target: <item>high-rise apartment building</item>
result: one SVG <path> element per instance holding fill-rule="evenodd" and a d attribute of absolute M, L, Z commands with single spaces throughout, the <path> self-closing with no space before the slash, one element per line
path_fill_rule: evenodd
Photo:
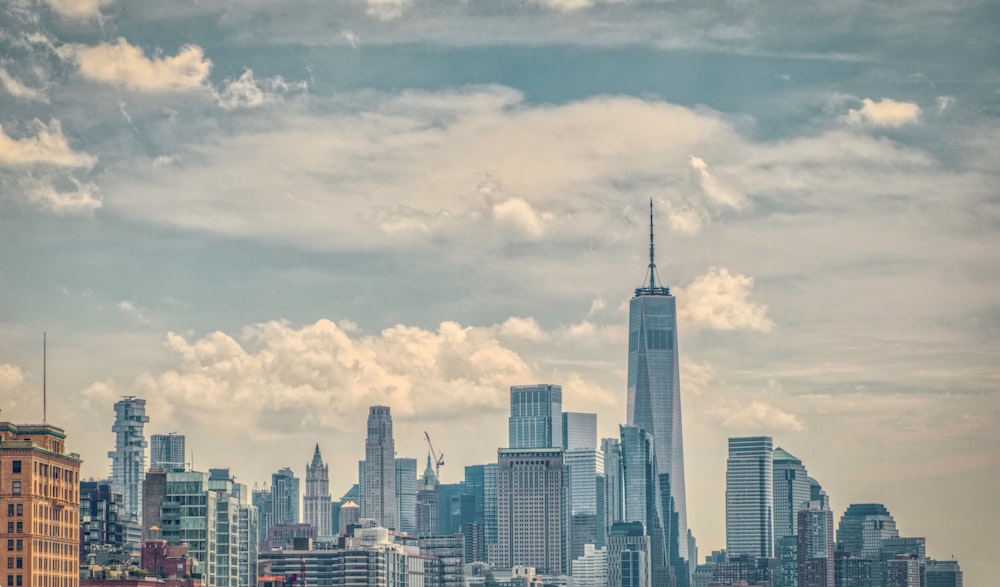
<path fill-rule="evenodd" d="M 512 386 L 510 389 L 509 448 L 514 449 L 547 448 L 561 447 L 563 442 L 562 425 L 562 386 L 547 384 Z"/>
<path fill-rule="evenodd" d="M 80 563 L 103 564 L 105 560 L 128 563 L 130 556 L 126 543 L 126 530 L 120 518 L 121 495 L 112 491 L 110 484 L 103 481 L 85 481 L 80 483 Z"/>
<path fill-rule="evenodd" d="M 306 490 L 303 503 L 304 507 L 304 522 L 313 526 L 318 537 L 333 537 L 335 533 L 332 527 L 331 498 L 329 487 L 329 466 L 323 462 L 318 442 L 315 447 L 312 459 L 306 468 Z"/>
<path fill-rule="evenodd" d="M 398 509 L 396 498 L 396 484 L 395 449 L 390 408 L 386 406 L 371 406 L 368 415 L 363 487 L 363 516 L 375 520 L 377 525 L 393 530 L 399 530 Z"/>
<path fill-rule="evenodd" d="M 774 444 L 770 436 L 730 438 L 726 477 L 726 525 L 727 553 L 731 555 L 753 554 L 759 557 L 774 558 L 774 516 L 772 452 Z"/>
<path fill-rule="evenodd" d="M 417 460 L 412 458 L 395 458 L 395 464 L 396 478 L 395 482 L 399 524 L 398 531 L 404 534 L 417 535 L 417 496 L 418 492 L 417 479 Z"/>
<path fill-rule="evenodd" d="M 882 547 L 883 540 L 890 538 L 898 538 L 899 534 L 894 519 L 883 504 L 851 504 L 841 518 L 837 531 L 837 541 L 842 544 L 842 549 L 850 553 L 854 556 L 873 560 L 878 558 Z"/>
<path fill-rule="evenodd" d="M 800 508 L 811 500 L 810 480 L 801 460 L 779 447 L 774 450 L 772 455 L 773 469 L 774 530 L 775 540 L 791 536 L 797 536 L 797 515 Z"/>
<path fill-rule="evenodd" d="M 272 504 L 271 513 L 271 525 L 286 524 L 297 524 L 301 522 L 300 511 L 300 479 L 296 477 L 292 469 L 285 467 L 272 474 L 271 493 Z"/>
<path fill-rule="evenodd" d="M 115 434 L 115 450 L 109 452 L 108 456 L 112 459 L 112 471 L 111 484 L 114 491 L 122 495 L 122 513 L 142 529 L 142 508 L 143 486 L 145 474 L 145 450 L 147 443 L 144 434 L 144 426 L 149 420 L 145 413 L 146 400 L 127 395 L 114 404 L 115 418 L 112 430 Z"/>
<path fill-rule="evenodd" d="M 162 468 L 168 470 L 183 470 L 185 466 L 185 436 L 172 432 L 168 434 L 155 434 L 150 436 L 150 468 Z"/>
<path fill-rule="evenodd" d="M 654 436 L 658 474 L 670 474 L 671 497 L 677 513 L 678 523 L 676 529 L 671 529 L 670 539 L 677 542 L 677 549 L 681 557 L 688 559 L 686 502 L 678 347 L 676 300 L 667 286 L 658 281 L 654 255 L 652 201 L 650 204 L 650 229 L 649 262 L 646 279 L 642 287 L 636 289 L 629 305 L 628 385 L 627 394 L 627 423 L 642 428 Z"/>
<path fill-rule="evenodd" d="M 797 513 L 797 541 L 798 575 L 797 587 L 835 587 L 835 550 L 833 513 L 822 501 L 808 501 Z"/>
<path fill-rule="evenodd" d="M 518 566 L 529 566 L 544 574 L 560 574 L 564 572 L 564 553 L 566 522 L 565 517 L 563 452 L 561 448 L 535 448 L 531 449 L 500 449 L 498 453 L 497 476 L 497 510 L 498 542 L 488 546 L 490 563 L 496 568 L 506 570 Z"/>
<path fill-rule="evenodd" d="M 0 545 L 6 556 L 7 565 L 0 565 L 0 584 L 15 587 L 30 587 L 42 585 L 53 587 L 77 587 L 79 583 L 80 514 L 79 475 L 81 462 L 79 454 L 66 452 L 65 434 L 62 429 L 48 424 L 16 424 L 0 421 Z"/>

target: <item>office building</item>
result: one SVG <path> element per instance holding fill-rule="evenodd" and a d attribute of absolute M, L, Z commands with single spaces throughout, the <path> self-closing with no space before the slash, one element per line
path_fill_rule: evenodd
<path fill-rule="evenodd" d="M 593 450 L 597 448 L 597 415 L 593 413 L 562 412 L 562 446 L 566 451 L 575 450 Z"/>
<path fill-rule="evenodd" d="M 811 484 L 806 469 L 798 458 L 778 446 L 772 453 L 773 468 L 774 534 L 776 541 L 789 536 L 797 537 L 797 513 L 802 506 L 811 500 Z"/>
<path fill-rule="evenodd" d="M 607 587 L 608 575 L 607 552 L 606 548 L 597 548 L 592 544 L 586 544 L 582 555 L 572 560 L 572 587 Z"/>
<path fill-rule="evenodd" d="M 351 500 L 341 503 L 340 512 L 338 533 L 342 535 L 348 533 L 350 527 L 358 525 L 360 518 L 360 506 L 355 502 Z"/>
<path fill-rule="evenodd" d="M 508 446 L 512 449 L 550 448 L 561 447 L 563 442 L 562 427 L 562 388 L 558 385 L 541 384 L 533 385 L 511 386 L 510 392 L 509 441 Z"/>
<path fill-rule="evenodd" d="M 0 421 L 0 545 L 4 545 L 7 565 L 0 565 L 0 585 L 23 587 L 46 585 L 62 587 L 75 587 L 79 584 L 80 512 L 79 475 L 81 460 L 79 454 L 67 452 L 65 432 L 60 428 L 47 424 L 16 424 Z"/>
<path fill-rule="evenodd" d="M 498 453 L 497 476 L 497 507 L 498 542 L 488 546 L 488 557 L 495 568 L 505 570 L 518 566 L 529 566 L 544 574 L 561 574 L 564 570 L 565 521 L 563 451 L 559 448 L 536 448 L 532 449 L 500 449 Z"/>
<path fill-rule="evenodd" d="M 145 451 L 147 444 L 144 434 L 144 426 L 149 420 L 145 413 L 146 400 L 127 395 L 114 404 L 115 418 L 112 430 L 115 434 L 115 449 L 107 454 L 112 459 L 112 472 L 111 483 L 113 491 L 122 495 L 122 513 L 142 529 L 142 508 L 143 486 L 145 474 Z M 141 545 L 136 543 L 134 547 L 137 553 Z"/>
<path fill-rule="evenodd" d="M 569 478 L 571 519 L 571 560 L 583 555 L 585 544 L 603 544 L 605 527 L 598 528 L 598 481 L 604 479 L 604 452 L 594 449 L 577 448 L 565 451 L 564 460 Z M 600 493 L 604 494 L 602 485 Z"/>
<path fill-rule="evenodd" d="M 670 547 L 666 542 L 667 531 L 662 510 L 664 495 L 669 501 L 669 493 L 663 493 L 659 483 L 661 476 L 657 474 L 657 461 L 655 453 L 655 441 L 647 431 L 636 426 L 620 425 L 621 470 L 624 510 L 623 517 L 624 521 L 641 523 L 650 541 L 650 549 L 646 558 L 650 568 L 652 585 L 657 586 L 669 584 L 668 558 Z"/>
<path fill-rule="evenodd" d="M 920 560 L 915 556 L 901 555 L 887 561 L 886 577 L 883 583 L 884 587 L 921 587 Z"/>
<path fill-rule="evenodd" d="M 155 434 L 150 436 L 150 468 L 162 468 L 168 470 L 183 470 L 185 466 L 185 436 L 172 432 L 168 434 Z"/>
<path fill-rule="evenodd" d="M 727 552 L 730 556 L 748 554 L 766 558 L 774 558 L 774 518 L 772 452 L 772 438 L 765 436 L 730 438 L 726 477 L 726 530 Z"/>
<path fill-rule="evenodd" d="M 835 553 L 833 512 L 820 501 L 809 501 L 797 513 L 797 527 L 798 587 L 835 587 Z"/>
<path fill-rule="evenodd" d="M 395 482 L 399 524 L 398 531 L 404 534 L 417 535 L 417 494 L 418 490 L 417 481 L 417 460 L 412 458 L 395 458 L 395 464 L 396 478 Z"/>
<path fill-rule="evenodd" d="M 608 587 L 653 587 L 652 572 L 650 561 L 651 542 L 642 522 L 618 522 L 612 525 L 609 531 L 606 548 L 607 556 Z"/>
<path fill-rule="evenodd" d="M 898 538 L 899 534 L 894 519 L 884 505 L 872 503 L 866 504 L 851 504 L 841 518 L 837 531 L 837 541 L 842 544 L 842 549 L 857 557 L 872 559 L 878 559 L 883 541 L 890 538 Z"/>
<path fill-rule="evenodd" d="M 624 492 L 621 464 L 621 449 L 620 440 L 616 438 L 603 438 L 601 442 L 601 449 L 603 454 L 605 470 L 603 491 L 604 495 L 604 512 L 605 534 L 607 534 L 614 523 L 624 521 L 624 504 L 623 500 Z"/>
<path fill-rule="evenodd" d="M 418 538 L 417 545 L 421 556 L 433 558 L 439 563 L 433 566 L 437 571 L 437 576 L 424 585 L 437 585 L 441 587 L 465 587 L 464 556 L 465 544 L 462 534 L 456 534 L 447 536 L 426 536 Z M 433 575 L 433 568 L 424 572 Z"/>
<path fill-rule="evenodd" d="M 393 530 L 399 530 L 398 509 L 396 498 L 396 483 L 395 450 L 392 420 L 389 406 L 371 406 L 368 417 L 363 488 L 363 498 L 362 516 L 376 520 L 377 525 Z"/>
<path fill-rule="evenodd" d="M 285 467 L 272 474 L 271 491 L 272 506 L 271 511 L 271 524 L 297 524 L 301 522 L 300 511 L 300 481 L 289 467 Z"/>
<path fill-rule="evenodd" d="M 778 564 L 778 570 L 775 578 L 774 587 L 797 587 L 798 583 L 798 570 L 799 566 L 798 555 L 798 535 L 794 536 L 786 536 L 781 538 L 776 541 L 776 556 Z"/>
<path fill-rule="evenodd" d="M 421 478 L 416 498 L 416 524 L 418 536 L 431 536 L 438 535 L 439 509 L 438 482 L 431 458 L 428 454 L 427 462 L 424 473 Z"/>
<path fill-rule="evenodd" d="M 166 482 L 167 470 L 160 467 L 146 471 L 143 487 L 143 526 L 142 531 L 143 543 L 149 540 L 160 537 L 162 505 L 166 494 Z"/>
<path fill-rule="evenodd" d="M 318 442 L 315 447 L 312 459 L 306 468 L 306 490 L 303 502 L 304 510 L 304 523 L 314 526 L 317 536 L 322 537 L 331 537 L 336 534 L 332 526 L 331 503 L 331 497 L 329 487 L 329 466 L 323 462 Z"/>
<path fill-rule="evenodd" d="M 650 202 L 650 227 L 649 264 L 643 286 L 636 289 L 629 305 L 629 336 L 628 359 L 627 424 L 638 426 L 654 437 L 658 473 L 671 475 L 671 496 L 678 519 L 677 528 L 669 533 L 676 538 L 679 556 L 688 559 L 686 501 L 677 332 L 676 300 L 666 285 L 659 281 L 654 254 L 652 202 Z"/>
<path fill-rule="evenodd" d="M 835 586 L 840 587 L 879 587 L 876 583 L 876 561 L 872 559 L 857 557 L 846 551 L 838 549 L 835 553 Z"/>
<path fill-rule="evenodd" d="M 963 587 L 963 574 L 957 561 L 953 560 L 942 561 L 928 560 L 925 567 L 925 587 Z"/>
<path fill-rule="evenodd" d="M 264 488 L 259 488 L 255 485 L 251 495 L 251 502 L 257 510 L 257 517 L 258 521 L 257 532 L 257 544 L 260 546 L 266 543 L 268 529 L 274 524 L 272 495 L 270 490 L 265 483 Z"/>

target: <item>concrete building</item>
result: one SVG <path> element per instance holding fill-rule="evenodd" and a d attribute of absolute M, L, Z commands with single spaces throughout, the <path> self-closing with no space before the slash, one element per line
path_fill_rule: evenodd
<path fill-rule="evenodd" d="M 629 326 L 627 396 L 627 424 L 637 426 L 649 432 L 654 438 L 658 475 L 670 475 L 670 497 L 677 514 L 676 528 L 671 528 L 667 535 L 673 542 L 667 552 L 677 551 L 680 558 L 689 559 L 687 540 L 686 492 L 681 407 L 676 299 L 665 284 L 659 280 L 655 264 L 653 230 L 653 209 L 650 201 L 650 216 L 649 264 L 643 285 L 635 290 L 629 304 Z"/>
<path fill-rule="evenodd" d="M 920 560 L 915 556 L 902 555 L 887 561 L 886 577 L 883 583 L 884 587 L 921 587 Z"/>
<path fill-rule="evenodd" d="M 341 504 L 340 513 L 338 533 L 342 535 L 346 533 L 351 526 L 357 525 L 360 519 L 360 506 L 353 501 L 348 501 Z"/>
<path fill-rule="evenodd" d="M 447 536 L 423 536 L 418 538 L 417 545 L 421 556 L 432 557 L 440 562 L 437 566 L 438 576 L 433 580 L 442 587 L 464 587 L 465 583 L 464 558 L 465 542 L 462 534 Z"/>
<path fill-rule="evenodd" d="M 516 566 L 530 566 L 544 574 L 563 574 L 565 567 L 566 522 L 565 517 L 563 452 L 561 448 L 535 448 L 531 449 L 499 449 L 498 454 L 497 476 L 498 512 L 498 542 L 488 546 L 488 560 L 497 569 L 508 570 Z"/>
<path fill-rule="evenodd" d="M 573 587 L 607 587 L 608 581 L 607 548 L 598 549 L 592 544 L 586 544 L 582 555 L 572 560 L 572 567 Z"/>
<path fill-rule="evenodd" d="M 162 468 L 168 470 L 183 470 L 185 466 L 185 436 L 172 432 L 167 434 L 155 434 L 150 437 L 150 468 Z"/>
<path fill-rule="evenodd" d="M 160 537 L 162 506 L 166 493 L 166 481 L 167 473 L 166 469 L 158 468 L 146 471 L 143 487 L 143 525 L 142 534 L 144 542 L 151 539 Z M 150 531 L 155 527 L 155 535 Z"/>
<path fill-rule="evenodd" d="M 332 526 L 331 503 L 331 498 L 329 486 L 329 466 L 323 462 L 318 442 L 315 447 L 312 459 L 306 468 L 306 489 L 303 503 L 304 507 L 304 522 L 314 527 L 318 537 L 332 537 L 335 533 Z"/>
<path fill-rule="evenodd" d="M 833 512 L 820 501 L 809 501 L 797 512 L 797 527 L 798 587 L 835 587 L 835 553 Z"/>
<path fill-rule="evenodd" d="M 773 492 L 774 488 L 772 462 L 773 440 L 767 436 L 730 438 L 726 477 L 726 550 L 729 555 L 751 554 L 759 557 L 774 558 L 774 509 Z"/>
<path fill-rule="evenodd" d="M 562 425 L 562 386 L 547 384 L 532 385 L 512 386 L 510 390 L 510 414 L 508 422 L 509 441 L 507 446 L 512 449 L 555 448 L 561 447 L 563 442 Z"/>
<path fill-rule="evenodd" d="M 114 491 L 122 495 L 122 515 L 129 517 L 138 527 L 142 528 L 142 508 L 143 486 L 146 469 L 145 452 L 147 444 L 144 434 L 144 426 L 149 420 L 145 413 L 146 400 L 127 395 L 114 404 L 115 420 L 111 430 L 115 435 L 115 449 L 107 454 L 112 459 L 112 469 L 111 484 Z M 134 544 L 134 549 L 138 554 L 141 544 Z"/>
<path fill-rule="evenodd" d="M 0 544 L 5 549 L 7 565 L 0 565 L 0 584 L 15 587 L 36 587 L 42 585 L 61 587 L 77 587 L 79 583 L 80 514 L 79 475 L 81 460 L 77 453 L 66 452 L 66 433 L 60 428 L 47 424 L 16 424 L 0 421 Z"/>
<path fill-rule="evenodd" d="M 371 406 L 369 411 L 365 452 L 365 460 L 362 498 L 364 502 L 361 515 L 375 520 L 378 525 L 393 530 L 399 530 L 398 509 L 396 498 L 396 485 L 395 448 L 390 408 L 385 406 Z"/>

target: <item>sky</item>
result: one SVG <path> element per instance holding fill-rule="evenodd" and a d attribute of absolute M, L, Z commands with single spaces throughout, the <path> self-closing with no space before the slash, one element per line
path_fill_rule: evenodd
<path fill-rule="evenodd" d="M 600 436 L 616 436 L 625 418 L 627 301 L 646 273 L 649 199 L 655 205 L 658 273 L 678 298 L 688 518 L 703 554 L 725 546 L 724 476 L 727 437 L 766 434 L 801 460 L 829 493 L 837 519 L 850 503 L 884 502 L 905 536 L 925 536 L 931 557 L 959 559 L 968 585 L 987 583 L 1000 520 L 995 488 L 1000 481 L 1000 55 L 1000 6 L 988 0 L 795 2 L 784 0 L 349 0 L 225 1 L 5 0 L 0 15 L 0 418 L 20 423 L 42 420 L 42 332 L 48 332 L 48 421 L 64 428 L 88 478 L 108 476 L 114 401 L 126 394 L 147 399 L 148 433 L 185 433 L 195 468 L 226 467 L 251 487 L 285 465 L 303 474 L 316 442 L 329 462 L 335 498 L 356 482 L 368 405 L 392 407 L 398 456 L 426 459 L 425 430 L 444 454 L 443 481 L 461 481 L 464 465 L 490 462 L 505 443 L 509 385 L 544 382 L 563 385 L 565 410 L 597 412 Z"/>

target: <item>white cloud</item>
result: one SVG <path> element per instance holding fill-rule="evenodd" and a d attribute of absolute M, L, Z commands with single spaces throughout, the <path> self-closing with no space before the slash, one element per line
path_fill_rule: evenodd
<path fill-rule="evenodd" d="M 535 0 L 540 4 L 547 7 L 562 11 L 573 11 L 591 7 L 594 3 L 594 0 Z"/>
<path fill-rule="evenodd" d="M 798 416 L 781 408 L 759 400 L 745 401 L 726 400 L 719 401 L 716 411 L 721 423 L 727 430 L 744 433 L 771 434 L 776 431 L 796 432 L 804 430 L 803 424 Z"/>
<path fill-rule="evenodd" d="M 359 35 L 351 30 L 347 29 L 343 29 L 340 34 L 343 39 L 347 42 L 352 49 L 358 49 L 361 45 L 361 39 Z"/>
<path fill-rule="evenodd" d="M 502 413 L 506 404 L 510 382 L 534 380 L 534 372 L 515 352 L 497 342 L 492 329 L 465 327 L 453 322 L 443 322 L 434 330 L 398 325 L 371 336 L 348 333 L 332 321 L 324 320 L 298 328 L 277 321 L 248 326 L 238 339 L 219 331 L 194 340 L 170 332 L 166 346 L 178 357 L 175 368 L 157 374 L 147 373 L 127 387 L 188 422 L 248 433 L 338 428 L 374 404 L 390 404 L 396 417 L 436 419 L 479 412 Z M 115 395 L 115 384 L 98 383 L 84 394 L 96 402 Z"/>
<path fill-rule="evenodd" d="M 36 101 L 45 103 L 49 102 L 43 92 L 26 86 L 13 77 L 5 68 L 0 67 L 0 84 L 6 92 L 20 100 Z"/>
<path fill-rule="evenodd" d="M 497 221 L 513 226 L 529 237 L 536 238 L 543 234 L 546 217 L 537 213 L 531 205 L 524 198 L 513 197 L 496 204 L 493 208 L 493 214 Z"/>
<path fill-rule="evenodd" d="M 96 185 L 92 183 L 84 183 L 69 175 L 68 180 L 74 187 L 68 190 L 60 190 L 50 182 L 42 181 L 30 181 L 26 182 L 29 187 L 27 192 L 30 199 L 44 208 L 61 215 L 91 215 L 96 210 L 102 207 L 103 203 Z"/>
<path fill-rule="evenodd" d="M 136 305 L 132 302 L 128 300 L 121 300 L 116 306 L 120 313 L 141 324 L 150 325 L 152 321 L 147 309 Z"/>
<path fill-rule="evenodd" d="M 938 114 L 942 113 L 946 110 L 955 102 L 955 98 L 951 96 L 939 96 L 934 100 L 937 106 Z"/>
<path fill-rule="evenodd" d="M 888 98 L 883 98 L 877 101 L 866 97 L 862 101 L 862 107 L 858 109 L 850 109 L 847 114 L 841 117 L 842 122 L 852 125 L 864 125 L 894 128 L 917 122 L 922 111 L 916 103 L 896 101 Z"/>
<path fill-rule="evenodd" d="M 707 163 L 702 158 L 691 155 L 690 160 L 691 168 L 697 173 L 703 193 L 707 196 L 710 202 L 721 208 L 739 209 L 745 205 L 746 197 L 730 186 L 716 178 L 711 172 Z"/>
<path fill-rule="evenodd" d="M 367 4 L 367 14 L 379 20 L 391 20 L 400 17 L 405 10 L 412 4 L 412 0 L 366 0 Z"/>
<path fill-rule="evenodd" d="M 240 77 L 234 80 L 226 80 L 222 90 L 216 94 L 217 103 L 223 108 L 229 110 L 243 108 L 254 108 L 283 101 L 285 95 L 293 91 L 303 91 L 307 88 L 304 82 L 290 84 L 286 82 L 279 76 L 275 78 L 256 80 L 252 69 L 246 69 Z"/>
<path fill-rule="evenodd" d="M 533 318 L 510 317 L 500 325 L 499 334 L 506 338 L 524 339 L 534 342 L 538 342 L 543 340 L 548 336 L 542 330 L 537 321 Z"/>
<path fill-rule="evenodd" d="M 704 329 L 717 330 L 753 330 L 767 332 L 773 329 L 774 323 L 767 315 L 767 307 L 750 301 L 749 297 L 753 288 L 753 277 L 737 274 L 733 274 L 726 268 L 712 267 L 708 272 L 698 277 L 686 287 L 676 292 L 679 303 L 678 315 L 685 331 L 695 331 Z"/>
<path fill-rule="evenodd" d="M 100 8 L 105 5 L 109 4 L 112 0 L 43 0 L 58 14 L 67 18 L 85 20 L 100 16 Z"/>
<path fill-rule="evenodd" d="M 88 168 L 94 165 L 96 157 L 83 153 L 75 152 L 70 146 L 67 138 L 63 133 L 59 120 L 53 120 L 46 124 L 36 119 L 32 124 L 36 132 L 34 137 L 27 136 L 18 140 L 9 136 L 0 124 L 0 165 L 18 166 L 36 164 L 46 164 L 64 167 L 77 167 Z"/>
<path fill-rule="evenodd" d="M 194 45 L 183 46 L 175 56 L 157 56 L 147 57 L 141 48 L 131 45 L 121 36 L 114 44 L 104 43 L 92 47 L 78 46 L 75 51 L 75 60 L 82 75 L 90 80 L 126 87 L 133 90 L 150 92 L 191 90 L 204 87 L 207 78 L 212 66 L 211 61 L 205 57 L 201 47 Z"/>

